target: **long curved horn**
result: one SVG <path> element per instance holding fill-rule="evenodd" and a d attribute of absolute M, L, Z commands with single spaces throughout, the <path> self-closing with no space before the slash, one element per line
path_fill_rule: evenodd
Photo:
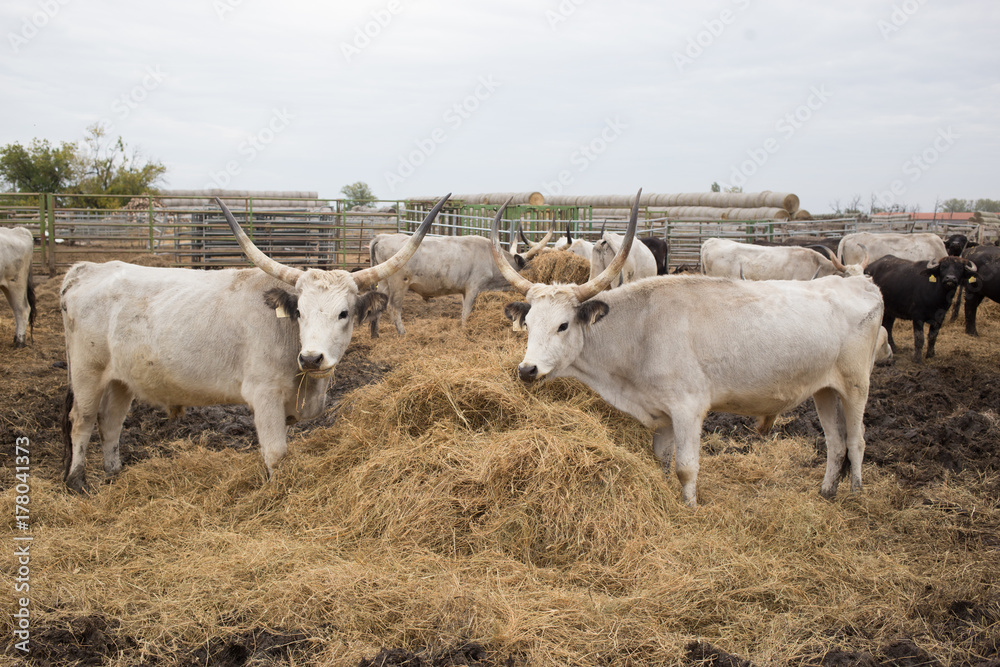
<path fill-rule="evenodd" d="M 417 230 L 409 239 L 404 246 L 391 257 L 381 264 L 351 274 L 360 290 L 371 286 L 388 277 L 403 267 L 410 258 L 416 251 L 441 209 L 451 196 L 450 192 L 439 200 L 423 221 Z"/>
<path fill-rule="evenodd" d="M 217 196 L 214 200 L 221 208 L 233 233 L 243 251 L 253 264 L 273 277 L 291 285 L 295 285 L 298 279 L 305 272 L 299 269 L 282 264 L 272 259 L 258 249 L 244 232 L 227 207 Z"/>
<path fill-rule="evenodd" d="M 492 225 L 490 238 L 491 242 L 490 246 L 494 262 L 503 276 L 512 286 L 524 295 L 535 283 L 523 277 L 513 269 L 502 254 L 499 245 L 498 233 L 499 223 L 508 204 L 512 201 L 513 197 L 511 197 L 501 206 L 496 215 Z"/>
<path fill-rule="evenodd" d="M 629 254 L 634 238 L 637 225 L 640 197 L 642 192 L 641 187 L 636 196 L 632 209 L 629 224 L 622 244 L 618 252 L 610 264 L 595 278 L 582 285 L 574 287 L 574 292 L 579 302 L 581 303 L 591 298 L 608 287 L 613 279 L 621 270 Z"/>
<path fill-rule="evenodd" d="M 835 270 L 839 272 L 843 272 L 846 270 L 846 266 L 839 261 L 834 252 L 829 248 L 824 246 L 820 246 L 809 246 L 812 248 L 822 248 L 823 252 L 830 260 Z"/>
<path fill-rule="evenodd" d="M 566 231 L 568 246 L 572 245 L 573 240 L 571 234 L 571 222 L 567 218 L 566 225 Z"/>
<path fill-rule="evenodd" d="M 546 234 L 542 239 L 528 250 L 523 256 L 524 260 L 529 260 L 535 256 L 546 247 L 554 234 L 555 229 L 553 220 L 553 222 Z"/>

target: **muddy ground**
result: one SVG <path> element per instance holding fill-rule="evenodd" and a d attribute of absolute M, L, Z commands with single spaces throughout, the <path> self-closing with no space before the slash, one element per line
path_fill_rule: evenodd
<path fill-rule="evenodd" d="M 898 323 L 895 336 L 903 349 L 891 366 L 875 368 L 866 416 L 866 463 L 892 471 L 902 485 L 925 485 L 949 477 L 971 474 L 994 480 L 988 500 L 1000 506 L 1000 476 L 984 474 L 1000 470 L 1000 308 L 987 302 L 980 311 L 981 340 L 965 337 L 961 321 L 945 327 L 938 342 L 938 357 L 920 366 L 909 359 L 913 336 L 908 322 Z M 11 443 L 26 436 L 32 444 L 32 474 L 60 477 L 62 462 L 59 427 L 66 386 L 61 318 L 58 311 L 58 278 L 44 282 L 39 287 L 40 309 L 32 346 L 20 351 L 10 348 L 13 327 L 8 308 L 0 303 L 0 442 Z M 123 464 L 127 466 L 149 457 L 170 455 L 166 443 L 186 438 L 210 448 L 256 449 L 253 421 L 245 405 L 189 409 L 184 417 L 170 421 L 161 410 L 136 403 L 126 421 L 122 439 Z M 61 623 L 35 629 L 33 665 L 103 664 L 132 640 L 117 633 L 113 623 L 96 616 L 69 616 Z M 262 629 L 255 633 L 219 638 L 211 645 L 177 656 L 177 664 L 194 665 L 305 664 L 309 657 L 309 641 L 297 632 Z M 357 335 L 330 388 L 330 409 L 323 418 L 293 427 L 290 437 L 334 421 L 340 396 L 362 385 L 376 382 L 392 368 L 369 357 L 370 347 Z M 522 665 L 514 655 L 496 662 L 482 646 L 473 644 L 416 651 L 387 648 L 362 665 Z M 845 654 L 834 648 L 808 662 L 819 665 L 934 665 L 940 663 L 907 642 L 885 647 L 880 655 Z M 752 419 L 712 413 L 705 423 L 705 433 L 724 437 L 705 440 L 704 454 L 752 447 L 759 439 Z M 818 460 L 826 459 L 821 428 L 811 401 L 779 419 L 774 430 L 780 434 L 814 438 Z M 407 298 L 404 317 L 408 327 L 419 326 L 420 318 L 459 317 L 459 298 L 445 298 L 426 303 L 412 295 Z M 681 662 L 722 666 L 750 664 L 707 644 L 694 642 Z M 952 610 L 957 625 L 964 618 L 993 613 L 956 600 Z M 0 465 L 12 466 L 12 446 L 0 449 Z M 1000 667 L 1000 653 L 994 643 L 992 660 L 979 664 Z M 978 536 L 1000 549 L 1000 534 Z M 391 327 L 383 327 L 383 336 L 396 336 Z M 979 618 L 991 623 L 1000 623 L 1000 619 Z"/>

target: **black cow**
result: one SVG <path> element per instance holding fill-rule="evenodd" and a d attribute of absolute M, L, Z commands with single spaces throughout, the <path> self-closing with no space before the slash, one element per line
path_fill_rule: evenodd
<path fill-rule="evenodd" d="M 981 245 L 968 251 L 964 256 L 978 267 L 978 273 L 974 278 L 970 278 L 965 286 L 965 333 L 972 336 L 978 336 L 976 325 L 977 310 L 984 298 L 989 298 L 1000 304 L 1000 247 L 992 245 Z M 952 318 L 957 314 L 957 304 Z"/>
<path fill-rule="evenodd" d="M 896 354 L 897 348 L 892 335 L 895 319 L 912 320 L 914 335 L 914 362 L 920 364 L 924 341 L 923 324 L 928 323 L 927 347 L 926 358 L 932 358 L 938 333 L 959 285 L 977 276 L 977 266 L 971 261 L 964 258 L 947 256 L 936 260 L 926 261 L 920 260 L 916 261 L 904 260 L 892 255 L 886 255 L 869 264 L 865 272 L 871 276 L 882 292 L 884 304 L 882 325 L 886 328 L 891 349 Z"/>
<path fill-rule="evenodd" d="M 638 238 L 652 253 L 656 263 L 657 275 L 664 275 L 668 273 L 667 263 L 668 257 L 668 243 L 663 239 L 656 237 L 646 236 Z"/>
<path fill-rule="evenodd" d="M 800 236 L 790 236 L 778 241 L 753 240 L 753 244 L 765 246 L 806 246 L 804 247 L 818 246 L 829 248 L 836 256 L 841 238 L 798 235 Z M 819 251 L 822 255 L 827 256 L 827 252 Z"/>
<path fill-rule="evenodd" d="M 969 240 L 964 234 L 953 234 L 944 241 L 948 255 L 958 257 L 964 256 L 966 249 L 978 246 L 976 242 Z"/>

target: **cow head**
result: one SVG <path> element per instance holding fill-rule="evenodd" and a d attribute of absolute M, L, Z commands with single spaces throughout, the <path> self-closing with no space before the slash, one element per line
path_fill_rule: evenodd
<path fill-rule="evenodd" d="M 387 303 L 387 296 L 377 292 L 359 293 L 398 271 L 415 252 L 440 210 L 448 199 L 448 194 L 438 202 L 406 244 L 393 256 L 381 264 L 353 273 L 341 270 L 303 270 L 284 265 L 268 257 L 253 244 L 225 205 L 216 199 L 241 247 L 253 264 L 273 277 L 288 285 L 288 289 L 274 288 L 262 295 L 263 302 L 275 311 L 276 318 L 287 318 L 298 326 L 300 349 L 297 360 L 300 370 L 312 376 L 325 377 L 331 375 L 350 341 L 354 326 L 381 312 Z"/>
<path fill-rule="evenodd" d="M 947 256 L 939 259 L 928 261 L 923 273 L 930 282 L 939 282 L 948 290 L 957 289 L 960 284 L 970 280 L 974 282 L 978 272 L 976 264 L 969 259 L 951 256 Z"/>
<path fill-rule="evenodd" d="M 546 247 L 554 234 L 554 219 L 552 225 L 542 239 L 536 243 L 532 245 L 525 236 L 522 228 L 518 224 L 518 235 L 522 243 L 530 248 L 522 254 L 517 252 L 518 246 L 517 238 L 515 238 L 511 244 L 508 259 L 517 271 L 522 271 L 533 258 Z"/>
<path fill-rule="evenodd" d="M 535 284 L 514 271 L 503 259 L 497 238 L 499 221 L 503 209 L 498 213 L 493 225 L 491 236 L 494 261 L 508 282 L 526 296 L 526 302 L 509 303 L 505 308 L 505 315 L 528 331 L 527 353 L 518 368 L 519 377 L 526 382 L 533 382 L 558 373 L 572 364 L 583 349 L 586 330 L 601 320 L 611 310 L 607 303 L 592 298 L 608 287 L 623 266 L 631 248 L 637 226 L 640 190 L 636 197 L 627 231 L 619 252 L 602 273 L 583 285 L 555 285 Z"/>
<path fill-rule="evenodd" d="M 962 255 L 966 248 L 975 246 L 975 243 L 970 243 L 969 239 L 964 234 L 954 234 L 947 238 L 944 242 L 948 255 L 958 257 Z"/>

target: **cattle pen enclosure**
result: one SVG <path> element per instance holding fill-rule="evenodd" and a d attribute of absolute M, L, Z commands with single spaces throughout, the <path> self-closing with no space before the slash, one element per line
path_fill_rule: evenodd
<path fill-rule="evenodd" d="M 817 494 L 824 458 L 821 431 L 811 402 L 780 418 L 771 435 L 756 436 L 750 419 L 711 414 L 704 427 L 699 510 L 681 506 L 676 478 L 663 474 L 651 453 L 649 432 L 577 382 L 562 380 L 526 390 L 513 372 L 524 351 L 524 334 L 512 331 L 502 312 L 511 294 L 484 293 L 466 329 L 458 327 L 458 298 L 406 299 L 407 335 L 387 331 L 375 341 L 359 326 L 336 375 L 326 415 L 293 428 L 287 456 L 274 479 L 266 482 L 250 415 L 242 405 L 192 409 L 178 420 L 137 401 L 124 426 L 121 476 L 100 485 L 100 446 L 90 448 L 91 496 L 71 496 L 61 484 L 62 446 L 58 427 L 66 385 L 58 273 L 37 275 L 39 312 L 32 345 L 14 350 L 10 314 L 0 310 L 2 489 L 12 516 L 17 490 L 13 442 L 26 437 L 30 454 L 30 664 L 183 665 L 736 665 L 995 665 L 1000 656 L 1000 309 L 990 301 L 980 310 L 980 338 L 966 337 L 959 322 L 943 327 L 936 357 L 920 367 L 901 353 L 892 367 L 875 369 L 866 418 L 865 492 L 826 502 Z M 5 538 L 4 657 L 15 662 L 15 571 L 13 529 Z M 128 254 L 137 263 L 165 265 L 169 257 Z M 909 323 L 899 322 L 896 337 L 907 350 Z"/>
<path fill-rule="evenodd" d="M 216 268 L 246 265 L 214 199 L 204 196 L 176 198 L 147 195 L 136 197 L 0 193 L 0 225 L 21 225 L 31 230 L 37 242 L 34 263 L 41 271 L 62 272 L 77 260 L 156 254 L 166 265 L 194 268 Z M 219 193 L 260 248 L 280 261 L 302 267 L 353 269 L 369 265 L 367 244 L 378 232 L 412 232 L 434 202 L 419 200 L 376 201 L 365 207 L 351 207 L 342 199 L 320 199 L 313 193 L 289 193 L 271 196 L 243 196 Z M 671 270 L 698 265 L 700 244 L 707 238 L 720 237 L 745 242 L 778 242 L 789 237 L 837 237 L 857 231 L 929 231 L 944 236 L 959 232 L 980 241 L 994 241 L 998 231 L 989 225 L 947 219 L 916 222 L 892 218 L 869 220 L 861 217 L 769 220 L 701 219 L 670 216 L 655 207 L 642 206 L 638 235 L 656 236 L 669 242 L 667 263 Z M 531 241 L 536 241 L 551 227 L 562 236 L 568 226 L 573 237 L 597 241 L 603 229 L 619 232 L 625 230 L 624 210 L 590 205 L 533 205 L 527 202 L 507 207 L 504 244 L 520 223 Z M 430 231 L 432 235 L 486 235 L 499 203 L 485 204 L 452 199 Z"/>

